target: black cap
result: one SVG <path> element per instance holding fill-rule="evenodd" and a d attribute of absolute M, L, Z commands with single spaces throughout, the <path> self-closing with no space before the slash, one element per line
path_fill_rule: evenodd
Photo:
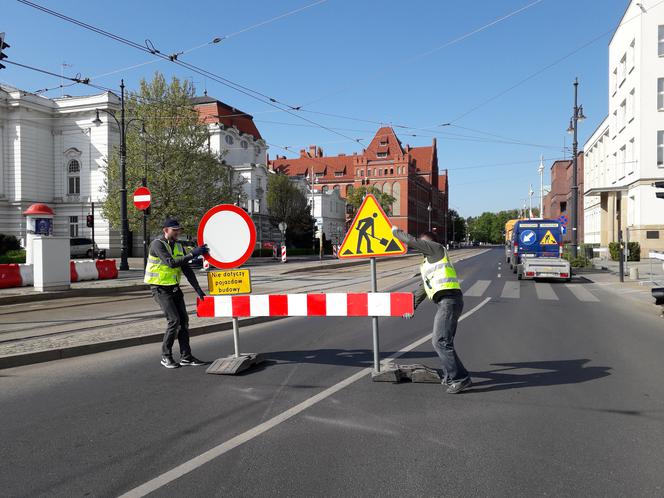
<path fill-rule="evenodd" d="M 166 219 L 163 224 L 163 228 L 180 229 L 182 228 L 177 219 L 173 218 L 166 218 Z"/>

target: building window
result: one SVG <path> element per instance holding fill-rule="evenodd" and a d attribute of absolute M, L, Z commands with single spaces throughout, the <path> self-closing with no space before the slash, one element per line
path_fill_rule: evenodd
<path fill-rule="evenodd" d="M 401 215 L 400 208 L 401 201 L 400 190 L 400 185 L 398 182 L 394 182 L 392 190 L 392 195 L 395 199 L 392 205 L 392 214 L 396 216 Z"/>
<path fill-rule="evenodd" d="M 618 112 L 614 110 L 612 117 L 612 134 L 614 139 L 618 132 Z"/>
<path fill-rule="evenodd" d="M 657 132 L 657 165 L 660 167 L 664 166 L 664 131 L 661 130 Z"/>
<path fill-rule="evenodd" d="M 620 61 L 620 82 L 621 80 L 620 86 L 625 81 L 627 74 L 627 56 L 628 55 L 624 54 Z"/>
<path fill-rule="evenodd" d="M 323 186 L 321 190 L 323 194 L 324 193 L 327 193 L 328 191 L 328 186 Z"/>
<path fill-rule="evenodd" d="M 340 187 L 339 185 L 335 185 L 333 188 L 333 190 L 338 191 L 340 191 Z"/>
<path fill-rule="evenodd" d="M 241 142 L 241 146 L 243 149 L 247 149 L 248 147 L 248 142 L 246 140 L 242 140 Z"/>
<path fill-rule="evenodd" d="M 627 170 L 628 174 L 633 174 L 635 167 L 635 139 L 633 138 L 627 143 Z"/>
<path fill-rule="evenodd" d="M 390 168 L 390 175 L 393 175 L 394 173 L 394 169 L 392 168 Z"/>
<path fill-rule="evenodd" d="M 334 176 L 336 177 L 340 177 L 344 176 L 344 175 L 343 171 L 339 171 L 335 172 Z"/>
<path fill-rule="evenodd" d="M 633 39 L 628 50 L 628 71 L 630 72 L 634 69 L 635 65 L 635 40 Z"/>
<path fill-rule="evenodd" d="M 387 152 L 377 152 L 377 157 L 380 158 L 386 158 L 388 154 Z"/>
<path fill-rule="evenodd" d="M 387 138 L 382 138 L 379 143 L 382 146 L 386 146 L 388 145 L 388 141 Z"/>
<path fill-rule="evenodd" d="M 257 156 L 258 155 L 259 155 L 261 151 L 260 147 L 258 146 L 254 146 L 254 150 Z"/>
<path fill-rule="evenodd" d="M 658 78 L 657 83 L 657 107 L 659 111 L 664 111 L 664 78 Z"/>
<path fill-rule="evenodd" d="M 617 93 L 618 83 L 618 72 L 617 68 L 613 70 L 611 77 L 611 86 L 613 90 L 613 94 Z"/>
<path fill-rule="evenodd" d="M 384 169 L 384 176 L 387 176 L 388 174 L 388 169 L 386 169 L 388 168 Z"/>
<path fill-rule="evenodd" d="M 658 54 L 660 57 L 664 57 L 664 25 L 659 25 L 658 28 Z"/>
<path fill-rule="evenodd" d="M 659 231 L 646 231 L 646 238 L 649 239 L 659 239 Z"/>
<path fill-rule="evenodd" d="M 625 174 L 626 152 L 626 146 L 624 146 L 619 149 L 619 165 L 618 163 L 619 171 L 619 175 L 618 175 L 620 179 L 624 178 Z"/>
<path fill-rule="evenodd" d="M 68 177 L 67 180 L 68 181 L 67 192 L 68 195 L 80 195 L 80 162 L 74 159 L 68 163 L 67 172 Z"/>
<path fill-rule="evenodd" d="M 353 191 L 353 185 L 347 185 L 346 188 L 346 196 L 349 196 Z"/>
<path fill-rule="evenodd" d="M 320 178 L 324 177 L 324 172 L 316 172 L 315 175 L 316 178 Z"/>
<path fill-rule="evenodd" d="M 619 110 L 619 117 L 618 128 L 621 132 L 624 127 L 625 127 L 626 123 L 626 100 L 623 100 L 620 105 Z"/>
<path fill-rule="evenodd" d="M 635 107 L 635 89 L 634 90 L 633 88 L 629 94 L 627 102 L 627 121 L 630 122 L 634 119 Z"/>
<path fill-rule="evenodd" d="M 225 138 L 225 140 L 226 144 L 231 145 L 235 142 L 234 141 L 233 139 L 230 135 L 226 135 Z"/>
<path fill-rule="evenodd" d="M 70 237 L 78 237 L 79 233 L 78 216 L 70 216 L 69 219 L 69 231 Z"/>

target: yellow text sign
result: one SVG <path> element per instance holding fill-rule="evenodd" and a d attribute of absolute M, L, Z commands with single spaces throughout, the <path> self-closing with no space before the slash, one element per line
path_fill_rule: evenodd
<path fill-rule="evenodd" d="M 212 295 L 227 295 L 246 294 L 251 293 L 251 286 L 250 273 L 248 269 L 236 269 L 230 270 L 211 271 L 207 273 L 209 293 Z"/>
<path fill-rule="evenodd" d="M 393 236 L 391 229 L 392 224 L 376 199 L 373 195 L 367 195 L 359 209 L 339 250 L 339 258 L 362 258 L 399 255 L 405 253 L 407 249 L 400 241 Z"/>

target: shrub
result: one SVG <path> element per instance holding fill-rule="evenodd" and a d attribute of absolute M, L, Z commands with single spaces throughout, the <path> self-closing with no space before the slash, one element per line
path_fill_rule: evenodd
<path fill-rule="evenodd" d="M 8 251 L 4 254 L 0 255 L 0 264 L 24 264 L 26 257 L 25 250 L 20 249 L 18 250 L 14 250 Z"/>
<path fill-rule="evenodd" d="M 0 255 L 4 255 L 10 251 L 17 251 L 21 249 L 19 241 L 15 236 L 11 235 L 0 234 Z"/>
<path fill-rule="evenodd" d="M 629 242 L 628 247 L 629 252 L 628 261 L 640 261 L 640 244 L 637 242 Z M 619 246 L 618 242 L 611 242 L 609 245 L 609 250 L 612 261 L 619 261 Z"/>

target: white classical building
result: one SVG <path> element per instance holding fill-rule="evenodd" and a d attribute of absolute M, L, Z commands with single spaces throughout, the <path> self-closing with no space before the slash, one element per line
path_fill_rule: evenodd
<path fill-rule="evenodd" d="M 314 185 L 313 190 L 308 176 L 298 176 L 289 178 L 300 189 L 309 201 L 310 210 L 311 214 L 315 221 L 316 230 L 322 229 L 326 240 L 330 240 L 333 243 L 341 243 L 345 234 L 346 205 L 346 201 L 340 194 L 339 189 L 328 189 L 327 186 Z"/>
<path fill-rule="evenodd" d="M 584 242 L 605 245 L 618 239 L 618 230 L 622 230 L 624 239 L 640 242 L 643 255 L 651 249 L 664 249 L 664 201 L 655 197 L 654 181 L 664 179 L 664 4 L 657 0 L 642 0 L 630 2 L 609 44 L 609 78 L 608 115 L 584 145 L 584 221 L 585 225 Z"/>
<path fill-rule="evenodd" d="M 101 187 L 104 181 L 104 170 L 111 146 L 117 142 L 117 133 L 111 130 L 107 122 L 99 126 L 94 125 L 95 109 L 117 109 L 119 99 L 110 93 L 78 97 L 67 97 L 51 99 L 2 84 L 0 88 L 0 233 L 14 235 L 24 241 L 26 234 L 26 221 L 22 213 L 32 203 L 45 203 L 55 211 L 53 231 L 54 235 L 91 238 L 91 229 L 86 226 L 86 217 L 91 211 L 91 202 L 99 203 L 103 198 Z M 97 211 L 95 218 L 97 244 L 115 254 L 119 254 L 120 234 L 109 231 L 108 224 Z"/>
<path fill-rule="evenodd" d="M 279 230 L 270 224 L 266 198 L 268 176 L 274 174 L 267 169 L 267 156 L 268 146 L 254 123 L 252 116 L 211 97 L 205 95 L 193 99 L 192 103 L 198 111 L 201 118 L 207 124 L 210 133 L 209 148 L 221 157 L 222 161 L 233 167 L 234 171 L 242 178 L 244 197 L 239 203 L 251 216 L 256 226 L 258 241 L 280 241 Z"/>

